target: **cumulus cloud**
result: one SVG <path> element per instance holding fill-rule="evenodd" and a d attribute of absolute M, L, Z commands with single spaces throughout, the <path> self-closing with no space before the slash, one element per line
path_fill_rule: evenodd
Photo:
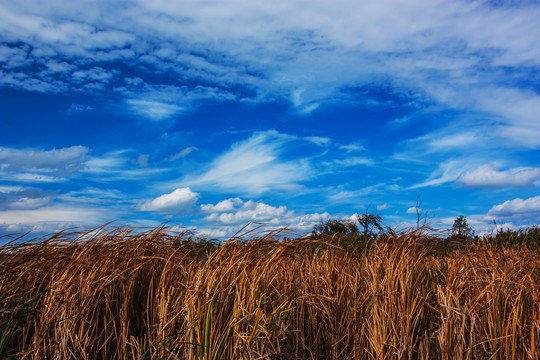
<path fill-rule="evenodd" d="M 234 212 L 230 212 L 214 213 L 209 215 L 204 219 L 207 221 L 216 221 L 222 224 L 238 224 L 251 222 L 266 222 L 275 223 L 293 213 L 288 213 L 287 208 L 283 206 L 276 207 L 259 202 L 255 202 L 250 200 L 242 204 L 242 206 Z"/>
<path fill-rule="evenodd" d="M 530 198 L 526 199 L 517 198 L 512 200 L 505 201 L 504 203 L 494 206 L 489 210 L 488 215 L 492 216 L 496 218 L 508 219 L 519 218 L 530 218 L 534 219 L 537 224 L 540 220 L 540 196 Z"/>
<path fill-rule="evenodd" d="M 162 195 L 152 200 L 145 202 L 138 208 L 143 211 L 154 211 L 164 213 L 172 213 L 170 214 L 184 213 L 193 207 L 197 201 L 200 195 L 199 193 L 192 192 L 190 188 L 178 188 L 171 193 Z"/>
<path fill-rule="evenodd" d="M 460 174 L 456 181 L 465 186 L 471 188 L 475 187 L 488 188 L 521 187 L 533 187 L 536 181 L 540 180 L 540 168 L 534 168 L 522 167 L 510 169 L 506 171 L 498 171 L 490 164 L 486 164 L 464 172 Z"/>
<path fill-rule="evenodd" d="M 239 198 L 232 198 L 221 201 L 214 205 L 210 204 L 201 205 L 200 208 L 202 212 L 210 213 L 214 213 L 229 212 L 235 210 L 235 208 L 242 205 L 243 201 Z"/>
<path fill-rule="evenodd" d="M 231 198 L 222 201 L 214 205 L 210 204 L 200 206 L 203 212 L 210 213 L 203 219 L 214 224 L 218 224 L 229 230 L 228 235 L 234 229 L 238 230 L 238 226 L 245 225 L 250 222 L 265 223 L 269 229 L 274 230 L 278 228 L 287 227 L 297 230 L 310 231 L 314 224 L 320 223 L 321 219 L 326 219 L 331 216 L 327 213 L 299 214 L 283 205 L 277 206 L 270 205 L 263 202 L 250 200 L 244 201 L 239 198 Z"/>

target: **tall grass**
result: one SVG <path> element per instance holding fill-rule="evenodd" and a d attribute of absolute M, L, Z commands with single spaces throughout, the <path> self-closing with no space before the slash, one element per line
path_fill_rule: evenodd
<path fill-rule="evenodd" d="M 283 242 L 272 240 L 271 236 L 248 242 L 231 242 L 224 246 L 197 240 L 189 233 L 170 235 L 165 227 L 142 232 L 127 228 L 103 228 L 82 234 L 58 233 L 51 238 L 0 247 L 0 358 L 32 359 L 440 359 L 540 359 L 540 253 L 523 246 L 506 247 L 485 242 L 451 251 L 442 251 L 417 233 L 401 233 L 375 240 L 367 246 L 341 248 L 338 239 L 299 239 Z"/>

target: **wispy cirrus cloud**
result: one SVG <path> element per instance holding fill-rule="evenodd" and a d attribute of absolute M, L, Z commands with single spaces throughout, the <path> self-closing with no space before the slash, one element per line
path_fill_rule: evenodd
<path fill-rule="evenodd" d="M 540 169 L 531 167 L 518 167 L 505 170 L 498 170 L 490 163 L 486 164 L 481 162 L 489 155 L 481 155 L 476 157 L 467 157 L 450 159 L 440 163 L 437 167 L 426 180 L 411 186 L 410 189 L 422 188 L 432 186 L 439 186 L 450 183 L 456 183 L 469 188 L 499 188 L 522 187 L 533 187 L 540 179 Z"/>
<path fill-rule="evenodd" d="M 122 92 L 128 98 L 126 102 L 132 111 L 152 120 L 160 121 L 169 119 L 182 113 L 189 110 L 199 102 L 204 100 L 223 101 L 235 100 L 236 96 L 230 92 L 214 87 L 197 85 L 193 87 L 184 86 L 162 85 L 153 86 L 149 85 L 145 85 L 140 88 L 129 90 L 125 88 L 117 90 Z"/>
<path fill-rule="evenodd" d="M 173 104 L 156 101 L 142 100 L 137 100 L 131 99 L 127 100 L 127 104 L 136 112 L 141 114 L 144 116 L 153 120 L 162 120 L 167 119 L 174 115 L 179 113 L 185 109 L 184 107 Z"/>
<path fill-rule="evenodd" d="M 258 195 L 272 190 L 289 191 L 296 191 L 303 188 L 303 183 L 321 177 L 330 175 L 337 171 L 356 166 L 374 166 L 376 161 L 367 157 L 343 155 L 340 145 L 333 145 L 333 141 L 328 137 L 308 136 L 304 137 L 282 133 L 272 130 L 255 133 L 247 139 L 236 142 L 229 149 L 218 156 L 198 176 L 187 176 L 179 180 L 181 183 L 203 189 L 219 190 L 223 192 L 234 192 L 245 195 Z M 322 153 L 320 147 L 324 148 Z"/>
<path fill-rule="evenodd" d="M 100 156 L 93 156 L 86 161 L 84 167 L 80 172 L 79 177 L 87 178 L 96 181 L 105 183 L 119 181 L 139 181 L 142 179 L 148 179 L 157 177 L 171 170 L 165 167 L 148 167 L 143 165 L 149 165 L 145 154 L 139 154 L 133 157 L 133 150 L 129 149 L 120 149 L 105 153 Z"/>
<path fill-rule="evenodd" d="M 197 177 L 183 179 L 182 183 L 207 189 L 211 188 L 223 191 L 240 192 L 246 194 L 259 194 L 274 189 L 282 189 L 296 187 L 300 181 L 307 179 L 312 175 L 308 163 L 301 159 L 285 159 L 281 157 L 287 146 L 291 146 L 296 137 L 272 131 L 266 131 L 255 134 L 246 140 L 235 143 L 229 150 L 219 156 L 209 164 L 208 169 Z"/>
<path fill-rule="evenodd" d="M 181 150 L 180 152 L 174 154 L 169 157 L 165 158 L 165 161 L 172 162 L 185 157 L 189 155 L 191 153 L 198 150 L 198 148 L 193 146 L 191 146 Z"/>

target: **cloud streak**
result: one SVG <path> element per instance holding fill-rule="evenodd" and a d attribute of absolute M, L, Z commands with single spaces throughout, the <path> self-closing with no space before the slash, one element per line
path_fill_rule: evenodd
<path fill-rule="evenodd" d="M 522 187 L 533 187 L 535 183 L 540 180 L 540 168 L 516 168 L 505 171 L 498 171 L 490 164 L 485 164 L 471 170 L 464 172 L 457 178 L 456 182 L 470 188 L 474 187 L 489 188 Z"/>
<path fill-rule="evenodd" d="M 280 156 L 296 137 L 272 131 L 257 133 L 243 141 L 237 142 L 227 151 L 215 159 L 209 166 L 208 170 L 196 177 L 183 179 L 182 183 L 200 188 L 213 188 L 223 191 L 240 192 L 246 194 L 260 194 L 273 189 L 290 189 L 297 185 L 299 181 L 307 179 L 311 176 L 310 166 L 300 159 L 296 160 L 283 160 Z"/>
<path fill-rule="evenodd" d="M 0 147 L 0 171 L 9 172 L 16 172 L 24 170 L 29 171 L 40 171 L 49 173 L 62 174 L 71 173 L 80 170 L 83 166 L 84 162 L 88 159 L 89 149 L 83 146 L 71 146 L 73 147 L 49 150 L 33 149 L 17 149 Z"/>

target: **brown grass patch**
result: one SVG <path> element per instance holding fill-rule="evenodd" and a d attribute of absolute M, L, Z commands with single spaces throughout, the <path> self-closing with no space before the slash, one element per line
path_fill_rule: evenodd
<path fill-rule="evenodd" d="M 400 233 L 391 238 L 379 239 L 363 250 L 343 249 L 324 240 L 303 239 L 281 242 L 269 239 L 221 246 L 191 240 L 191 234 L 170 235 L 164 227 L 140 233 L 128 228 L 113 228 L 82 234 L 59 233 L 43 241 L 0 247 L 0 357 L 31 359 L 436 359 L 540 359 L 540 259 L 538 252 L 523 247 L 495 248 L 485 244 L 447 252 L 435 251 L 413 233 Z"/>

